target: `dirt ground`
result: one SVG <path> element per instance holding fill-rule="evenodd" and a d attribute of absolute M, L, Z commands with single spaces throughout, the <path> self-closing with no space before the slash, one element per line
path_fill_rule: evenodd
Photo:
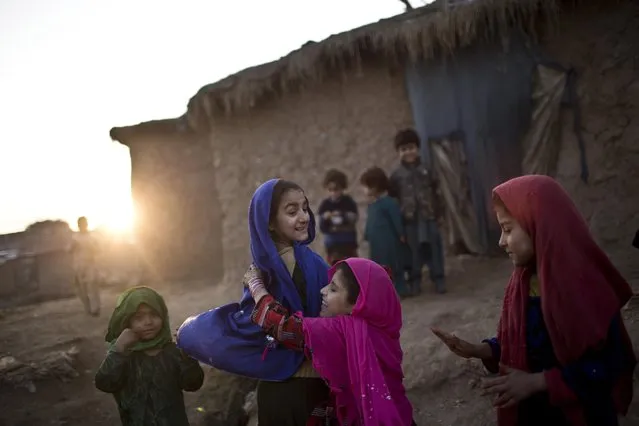
<path fill-rule="evenodd" d="M 449 353 L 428 331 L 428 326 L 437 325 L 469 339 L 480 339 L 493 335 L 497 323 L 502 293 L 511 267 L 507 259 L 459 258 L 450 262 L 449 294 L 439 296 L 429 292 L 403 302 L 405 322 L 402 337 L 405 359 L 406 388 L 415 408 L 415 420 L 421 425 L 482 426 L 496 424 L 489 400 L 480 396 L 475 386 L 485 373 L 478 362 L 461 360 Z M 0 426 L 35 426 L 54 425 L 77 426 L 119 424 L 116 406 L 111 396 L 97 391 L 93 384 L 94 374 L 105 352 L 104 330 L 116 296 L 114 288 L 103 293 L 104 315 L 99 318 L 85 316 L 77 299 L 53 301 L 35 305 L 0 311 L 0 355 L 9 355 L 24 363 L 38 363 L 53 352 L 77 348 L 77 359 L 73 365 L 78 376 L 58 372 L 31 383 L 14 384 L 0 383 Z M 199 283 L 164 291 L 172 317 L 172 326 L 176 327 L 188 316 L 215 306 L 215 302 L 233 296 Z M 207 400 L 207 388 L 216 387 L 209 375 L 204 391 L 186 396 L 188 413 L 193 425 L 209 425 L 205 420 L 206 412 L 216 402 Z M 624 312 L 633 340 L 639 343 L 639 308 L 631 305 Z M 620 268 L 633 283 L 638 280 L 637 255 L 621 257 Z M 635 402 L 624 425 L 639 424 L 639 403 Z"/>

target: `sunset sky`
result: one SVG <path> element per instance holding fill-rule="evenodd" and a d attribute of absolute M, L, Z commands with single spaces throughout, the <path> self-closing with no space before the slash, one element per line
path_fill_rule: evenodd
<path fill-rule="evenodd" d="M 318 41 L 339 32 L 403 12 L 404 5 L 398 0 L 326 0 L 322 2 L 303 0 L 246 1 L 194 0 L 173 1 L 155 0 L 114 0 L 106 2 L 79 0 L 0 0 L 0 115 L 3 125 L 0 140 L 0 160 L 3 182 L 0 200 L 0 233 L 17 232 L 36 220 L 65 219 L 75 228 L 75 219 L 82 214 L 88 216 L 92 226 L 109 228 L 115 231 L 129 229 L 134 215 L 130 193 L 130 163 L 127 148 L 109 140 L 110 127 L 178 116 L 185 111 L 187 101 L 200 87 L 247 67 L 276 59 L 310 40 Z M 424 1 L 415 0 L 412 5 L 422 5 Z"/>

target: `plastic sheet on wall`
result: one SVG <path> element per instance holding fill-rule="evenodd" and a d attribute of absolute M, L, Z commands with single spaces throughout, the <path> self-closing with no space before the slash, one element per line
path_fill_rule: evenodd
<path fill-rule="evenodd" d="M 521 173 L 521 140 L 528 130 L 532 108 L 531 92 L 532 78 L 537 62 L 534 54 L 524 37 L 515 35 L 507 39 L 478 44 L 460 49 L 452 56 L 409 65 L 406 70 L 406 85 L 416 128 L 423 142 L 433 137 L 441 138 L 455 132 L 464 133 L 464 146 L 467 157 L 473 206 L 477 221 L 478 240 L 485 252 L 496 245 L 499 233 L 499 227 L 492 212 L 491 191 L 493 187 Z M 432 154 L 425 142 L 422 146 L 422 156 L 426 162 L 431 162 Z"/>
<path fill-rule="evenodd" d="M 533 79 L 533 109 L 530 127 L 522 142 L 523 154 L 522 169 L 525 174 L 536 174 L 555 175 L 560 148 L 561 137 L 560 132 L 560 113 L 562 101 L 566 85 L 567 74 L 562 70 L 538 64 Z"/>
<path fill-rule="evenodd" d="M 438 141 L 430 147 L 432 158 L 433 167 L 439 183 L 439 190 L 445 205 L 444 214 L 445 212 L 446 228 L 445 240 L 449 248 L 453 248 L 453 251 L 461 249 L 469 253 L 478 254 L 483 251 L 482 246 L 478 238 L 477 222 L 471 199 L 470 183 L 467 168 L 467 162 L 462 140 L 447 138 Z"/>

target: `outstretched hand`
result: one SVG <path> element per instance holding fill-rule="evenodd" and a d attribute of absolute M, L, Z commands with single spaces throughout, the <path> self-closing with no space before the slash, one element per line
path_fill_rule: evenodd
<path fill-rule="evenodd" d="M 543 391 L 546 385 L 543 373 L 530 373 L 500 365 L 500 371 L 504 374 L 498 377 L 484 380 L 481 386 L 483 390 L 483 395 L 493 395 L 497 397 L 493 403 L 496 408 L 506 408 L 511 407 L 528 398 L 534 394 Z"/>
<path fill-rule="evenodd" d="M 453 334 L 445 332 L 438 328 L 432 326 L 431 330 L 453 353 L 463 358 L 479 358 L 479 355 L 477 345 L 471 343 L 460 338 Z"/>

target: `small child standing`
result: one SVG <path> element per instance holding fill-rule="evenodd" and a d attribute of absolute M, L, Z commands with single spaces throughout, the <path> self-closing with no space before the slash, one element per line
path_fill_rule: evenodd
<path fill-rule="evenodd" d="M 113 394 L 117 404 L 123 426 L 189 426 L 182 391 L 197 391 L 202 386 L 204 375 L 198 362 L 185 356 L 172 341 L 167 308 L 163 298 L 150 287 L 136 287 L 128 290 L 119 297 L 114 311 L 109 322 L 109 326 L 105 339 L 109 344 L 107 355 L 95 376 L 95 386 L 101 391 Z"/>
<path fill-rule="evenodd" d="M 390 195 L 398 199 L 401 209 L 407 242 L 412 252 L 412 265 L 411 284 L 413 293 L 421 293 L 421 272 L 424 265 L 428 266 L 431 278 L 438 293 L 445 293 L 445 285 L 444 252 L 441 235 L 438 228 L 439 208 L 436 193 L 437 182 L 429 169 L 421 161 L 419 153 L 420 139 L 417 133 L 412 129 L 405 129 L 396 134 L 394 144 L 400 160 L 400 164 L 391 175 L 390 182 Z"/>
<path fill-rule="evenodd" d="M 323 200 L 319 207 L 318 213 L 320 217 L 320 229 L 324 236 L 324 243 L 327 254 L 327 262 L 332 265 L 339 261 L 352 257 L 357 257 L 358 246 L 357 241 L 356 224 L 358 217 L 358 208 L 352 197 L 345 193 L 347 186 L 347 176 L 342 172 L 335 169 L 329 169 L 326 174 L 323 183 L 324 188 L 329 193 L 329 197 Z"/>
<path fill-rule="evenodd" d="M 403 297 L 408 295 L 404 278 L 404 252 L 403 247 L 405 240 L 400 209 L 396 200 L 388 196 L 389 182 L 385 172 L 379 167 L 368 168 L 362 175 L 360 181 L 370 202 L 367 212 L 367 217 L 365 229 L 365 239 L 369 244 L 370 251 L 369 258 L 380 265 L 388 266 L 392 271 L 394 285 L 399 295 Z"/>

